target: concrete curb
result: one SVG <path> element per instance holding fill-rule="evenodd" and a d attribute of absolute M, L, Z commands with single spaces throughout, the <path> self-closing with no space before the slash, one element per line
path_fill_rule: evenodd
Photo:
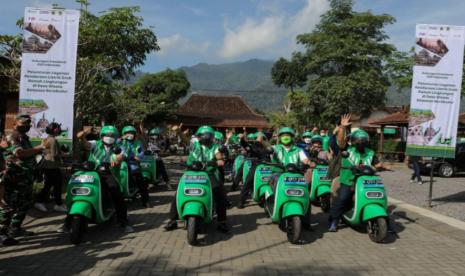
<path fill-rule="evenodd" d="M 400 208 L 416 213 L 422 216 L 424 216 L 453 227 L 465 231 L 465 222 L 446 216 L 426 209 L 409 204 L 400 200 L 395 199 L 391 197 L 389 197 L 388 202 L 389 200 L 389 204 L 393 204 Z"/>

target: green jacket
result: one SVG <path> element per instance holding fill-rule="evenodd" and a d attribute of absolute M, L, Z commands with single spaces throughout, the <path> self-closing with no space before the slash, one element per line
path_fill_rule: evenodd
<path fill-rule="evenodd" d="M 278 144 L 278 145 L 273 146 L 274 150 L 273 158 L 272 161 L 276 163 L 280 163 L 284 165 L 285 166 L 289 164 L 292 164 L 301 165 L 300 154 L 303 150 L 295 145 L 292 145 L 289 151 L 286 150 L 282 144 Z"/>
<path fill-rule="evenodd" d="M 372 166 L 372 164 L 375 154 L 373 150 L 366 148 L 364 154 L 359 153 L 355 148 L 355 147 L 350 146 L 347 151 L 350 157 L 342 159 L 342 166 L 340 174 L 340 182 L 345 185 L 352 186 L 356 177 L 350 169 L 346 169 L 343 167 L 348 167 L 364 165 L 365 166 Z"/>
<path fill-rule="evenodd" d="M 216 144 L 212 143 L 212 145 L 208 147 L 201 145 L 198 141 L 194 142 L 187 161 L 187 165 L 191 165 L 196 161 L 204 163 L 216 160 L 216 154 L 220 147 Z M 216 187 L 219 183 L 219 170 L 215 167 L 208 167 L 207 172 L 210 176 L 212 183 L 212 187 Z"/>
<path fill-rule="evenodd" d="M 121 142 L 120 146 L 122 147 L 124 156 L 127 157 L 131 157 L 137 156 L 141 153 L 138 152 L 141 151 L 143 152 L 144 149 L 141 141 L 140 140 L 136 140 L 131 143 L 124 139 Z"/>

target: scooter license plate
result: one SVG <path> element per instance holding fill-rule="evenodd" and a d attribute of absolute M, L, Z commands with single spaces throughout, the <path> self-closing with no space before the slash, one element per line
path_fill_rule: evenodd
<path fill-rule="evenodd" d="M 305 181 L 303 177 L 285 177 L 284 180 L 284 185 L 302 185 L 302 186 L 306 185 Z"/>
<path fill-rule="evenodd" d="M 363 182 L 363 186 L 368 188 L 371 187 L 384 187 L 384 185 L 381 180 L 364 180 Z"/>
<path fill-rule="evenodd" d="M 208 177 L 199 175 L 197 176 L 193 176 L 187 175 L 189 176 L 185 176 L 184 181 L 185 179 L 185 184 L 206 184 L 207 182 L 207 178 Z"/>

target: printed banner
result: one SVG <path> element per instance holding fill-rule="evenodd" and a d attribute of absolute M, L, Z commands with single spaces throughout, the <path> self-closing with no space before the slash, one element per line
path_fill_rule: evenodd
<path fill-rule="evenodd" d="M 407 155 L 451 158 L 455 157 L 461 88 L 465 37 L 465 27 L 459 26 L 429 25 L 424 24 L 416 26 L 415 64 L 413 70 L 412 92 L 407 143 Z"/>
<path fill-rule="evenodd" d="M 74 10 L 25 8 L 20 89 L 19 114 L 29 114 L 32 118 L 32 127 L 28 134 L 35 141 L 39 140 L 48 136 L 45 132 L 45 127 L 52 122 L 60 123 L 63 131 L 59 140 L 69 143 L 73 140 L 73 121 L 76 66 L 78 34 L 80 12 Z"/>

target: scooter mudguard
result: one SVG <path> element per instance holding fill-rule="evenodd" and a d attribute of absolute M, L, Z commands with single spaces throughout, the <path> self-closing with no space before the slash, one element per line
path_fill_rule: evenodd
<path fill-rule="evenodd" d="M 195 201 L 190 201 L 185 204 L 184 205 L 182 212 L 183 219 L 184 219 L 189 216 L 197 216 L 203 218 L 205 215 L 205 210 L 203 204 L 199 202 Z"/>
<path fill-rule="evenodd" d="M 299 216 L 304 216 L 305 214 L 303 206 L 300 203 L 296 202 L 288 202 L 286 203 L 285 203 L 282 209 L 282 218 L 286 218 L 286 217 L 298 215 Z"/>
<path fill-rule="evenodd" d="M 273 192 L 270 186 L 268 185 L 264 185 L 264 187 L 263 185 L 259 191 L 259 198 L 264 198 L 264 199 L 268 198 L 268 197 L 273 195 Z"/>
<path fill-rule="evenodd" d="M 330 186 L 326 185 L 322 185 L 318 187 L 317 193 L 317 197 L 320 197 L 325 194 L 331 193 L 331 189 Z"/>
<path fill-rule="evenodd" d="M 86 201 L 77 201 L 73 203 L 70 209 L 68 214 L 71 215 L 78 215 L 83 216 L 89 219 L 90 221 L 92 218 L 92 213 L 93 209 L 92 204 Z"/>
<path fill-rule="evenodd" d="M 363 214 L 362 218 L 363 222 L 365 222 L 374 218 L 381 217 L 387 217 L 388 215 L 386 210 L 383 206 L 376 204 L 368 204 L 370 205 L 366 205 L 363 210 Z"/>

